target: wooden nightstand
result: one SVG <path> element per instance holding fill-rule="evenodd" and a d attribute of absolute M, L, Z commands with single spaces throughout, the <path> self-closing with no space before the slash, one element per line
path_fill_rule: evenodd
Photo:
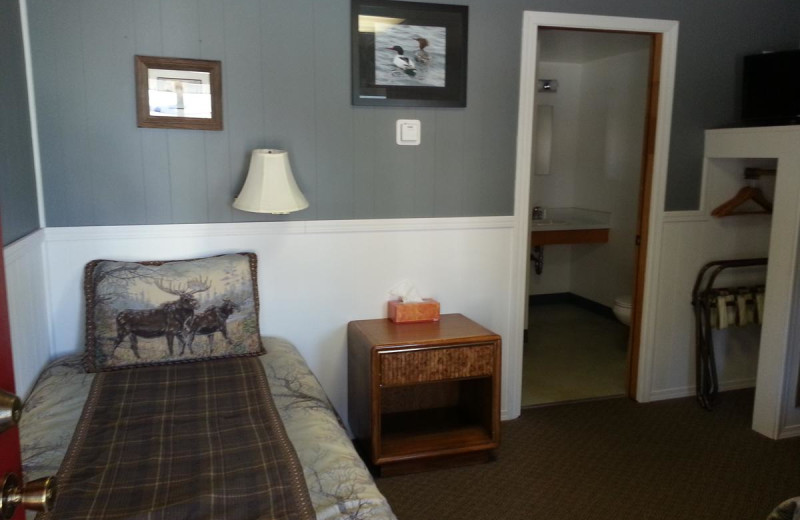
<path fill-rule="evenodd" d="M 353 321 L 348 324 L 348 391 L 350 425 L 358 446 L 374 471 L 384 475 L 404 473 L 448 465 L 488 461 L 500 439 L 500 385 L 501 337 L 459 314 L 446 314 L 436 323 L 396 324 L 387 319 Z"/>

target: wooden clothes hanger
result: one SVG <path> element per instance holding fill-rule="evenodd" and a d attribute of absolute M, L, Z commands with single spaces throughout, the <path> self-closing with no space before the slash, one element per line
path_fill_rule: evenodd
<path fill-rule="evenodd" d="M 768 214 L 772 213 L 773 207 L 772 203 L 767 199 L 759 188 L 747 186 L 740 189 L 736 195 L 713 210 L 710 215 L 717 217 L 724 217 L 733 215 L 748 214 Z M 738 207 L 751 200 L 763 209 L 759 211 L 737 211 Z"/>

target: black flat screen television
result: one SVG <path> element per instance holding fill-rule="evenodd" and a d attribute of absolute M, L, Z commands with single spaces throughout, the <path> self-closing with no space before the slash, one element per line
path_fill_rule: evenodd
<path fill-rule="evenodd" d="M 766 126 L 800 124 L 800 49 L 764 53 L 745 57 L 743 68 L 742 119 L 747 126 Z"/>

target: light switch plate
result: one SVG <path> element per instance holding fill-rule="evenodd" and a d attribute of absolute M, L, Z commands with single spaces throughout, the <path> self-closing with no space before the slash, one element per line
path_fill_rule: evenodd
<path fill-rule="evenodd" d="M 421 124 L 419 120 L 410 120 L 402 119 L 396 121 L 396 141 L 398 145 L 419 145 L 421 141 Z"/>

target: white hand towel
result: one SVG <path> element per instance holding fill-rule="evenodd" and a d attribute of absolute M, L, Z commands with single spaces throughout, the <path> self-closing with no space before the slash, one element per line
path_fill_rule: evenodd
<path fill-rule="evenodd" d="M 756 292 L 756 304 L 758 319 L 758 323 L 763 324 L 764 304 L 764 299 L 765 295 L 763 291 Z"/>
<path fill-rule="evenodd" d="M 713 330 L 718 328 L 718 317 L 719 313 L 718 313 L 716 301 L 716 297 L 709 297 L 707 304 L 709 306 L 710 310 L 709 314 L 710 318 L 710 326 Z"/>
<path fill-rule="evenodd" d="M 726 307 L 728 312 L 728 325 L 735 325 L 737 322 L 737 309 L 735 301 L 736 301 L 734 294 L 728 294 L 725 299 L 726 303 Z"/>
<path fill-rule="evenodd" d="M 726 301 L 726 297 L 723 293 L 717 296 L 718 329 L 724 329 L 728 327 L 728 311 Z"/>
<path fill-rule="evenodd" d="M 748 314 L 747 309 L 747 295 L 740 293 L 736 295 L 737 324 L 739 327 L 744 326 L 750 323 Z"/>

